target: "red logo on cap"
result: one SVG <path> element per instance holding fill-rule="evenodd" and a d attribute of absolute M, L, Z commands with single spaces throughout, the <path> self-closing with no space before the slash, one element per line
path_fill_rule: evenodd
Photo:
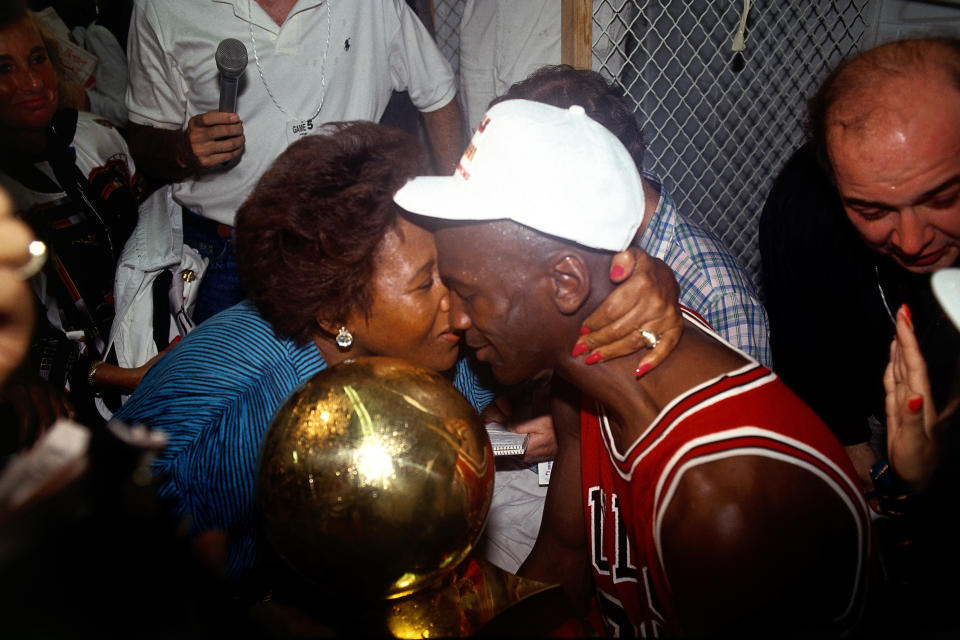
<path fill-rule="evenodd" d="M 484 117 L 480 123 L 477 130 L 478 134 L 483 132 L 490 121 L 490 119 L 488 116 L 484 116 Z"/>

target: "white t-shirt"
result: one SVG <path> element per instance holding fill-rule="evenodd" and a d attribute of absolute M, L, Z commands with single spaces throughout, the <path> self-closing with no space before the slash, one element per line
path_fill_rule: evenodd
<path fill-rule="evenodd" d="M 460 26 L 460 103 L 471 133 L 477 127 L 491 100 L 505 93 L 513 83 L 520 81 L 544 65 L 555 65 L 561 63 L 561 3 L 556 0 L 466 0 Z M 594 18 L 592 67 L 610 79 L 616 75 L 625 61 L 623 41 L 627 30 L 625 25 L 632 21 L 637 9 L 624 1 L 616 11 L 608 1 L 594 0 L 592 5 Z M 613 20 L 614 14 L 618 14 L 621 19 Z"/>
<path fill-rule="evenodd" d="M 245 150 L 235 167 L 203 174 L 174 184 L 173 194 L 176 201 L 203 216 L 232 226 L 236 210 L 274 159 L 297 137 L 292 128 L 313 116 L 322 99 L 322 110 L 307 133 L 317 132 L 320 123 L 345 120 L 380 120 L 393 91 L 408 91 L 413 104 L 423 113 L 441 108 L 454 98 L 456 90 L 452 69 L 421 22 L 402 0 L 299 0 L 279 27 L 254 0 L 136 0 L 128 40 L 129 79 L 126 100 L 130 122 L 166 129 L 184 129 L 190 117 L 219 108 L 219 77 L 214 55 L 221 40 L 232 37 L 246 44 L 249 62 L 241 79 L 237 107 L 246 139 Z M 258 57 L 264 80 L 285 114 L 269 96 L 256 61 Z"/>

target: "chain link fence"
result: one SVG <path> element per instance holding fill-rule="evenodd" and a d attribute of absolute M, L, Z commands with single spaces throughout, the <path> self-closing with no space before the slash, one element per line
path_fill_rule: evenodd
<path fill-rule="evenodd" d="M 593 0 L 594 68 L 621 86 L 634 105 L 648 145 L 646 166 L 658 172 L 682 213 L 714 232 L 740 259 L 756 283 L 760 282 L 760 258 L 757 245 L 758 219 L 771 182 L 792 151 L 802 143 L 805 100 L 830 68 L 846 56 L 873 44 L 875 0 L 761 0 L 752 2 L 744 20 L 744 51 L 731 51 L 745 9 L 743 0 Z M 464 0 L 436 0 L 434 7 L 438 43 L 456 70 L 459 66 L 459 22 Z"/>

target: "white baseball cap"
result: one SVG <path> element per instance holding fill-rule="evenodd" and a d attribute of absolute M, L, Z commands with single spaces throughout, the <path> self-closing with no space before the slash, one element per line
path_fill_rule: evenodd
<path fill-rule="evenodd" d="M 451 220 L 510 220 L 547 234 L 593 248 L 620 252 L 629 246 L 644 216 L 644 197 L 640 175 L 629 152 L 609 130 L 589 117 L 579 105 L 564 109 L 529 100 L 508 100 L 495 105 L 486 113 L 452 177 L 423 176 L 412 179 L 395 194 L 394 201 L 407 211 L 430 217 Z"/>

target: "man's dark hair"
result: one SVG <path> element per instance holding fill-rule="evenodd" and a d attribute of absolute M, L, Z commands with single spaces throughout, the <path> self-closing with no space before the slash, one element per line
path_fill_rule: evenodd
<path fill-rule="evenodd" d="M 352 310 L 368 311 L 372 303 L 372 286 L 376 266 L 377 250 L 387 232 L 397 228 L 400 210 L 391 197 L 412 176 L 429 174 L 429 157 L 422 143 L 404 132 L 366 121 L 329 124 L 330 134 L 310 135 L 291 144 L 275 161 L 237 212 L 235 232 L 238 267 L 248 295 L 277 333 L 307 344 L 319 330 L 318 321 L 338 322 Z"/>
<path fill-rule="evenodd" d="M 595 71 L 575 68 L 569 65 L 554 65 L 540 68 L 525 79 L 513 84 L 505 94 L 494 99 L 489 106 L 511 99 L 524 99 L 543 103 L 562 108 L 578 105 L 583 107 L 587 115 L 604 126 L 615 135 L 628 150 L 638 169 L 642 170 L 645 147 L 640 126 L 622 90 L 611 84 L 601 75 Z"/>
<path fill-rule="evenodd" d="M 840 101 L 854 96 L 868 104 L 874 94 L 877 80 L 937 69 L 945 73 L 951 80 L 955 90 L 960 91 L 960 38 L 950 37 L 933 37 L 929 38 L 902 40 L 881 45 L 853 57 L 842 63 L 827 76 L 807 102 L 807 135 L 816 150 L 817 158 L 833 179 L 833 172 L 827 151 L 826 135 L 832 108 Z M 925 99 L 937 99 L 935 92 L 921 98 Z"/>

